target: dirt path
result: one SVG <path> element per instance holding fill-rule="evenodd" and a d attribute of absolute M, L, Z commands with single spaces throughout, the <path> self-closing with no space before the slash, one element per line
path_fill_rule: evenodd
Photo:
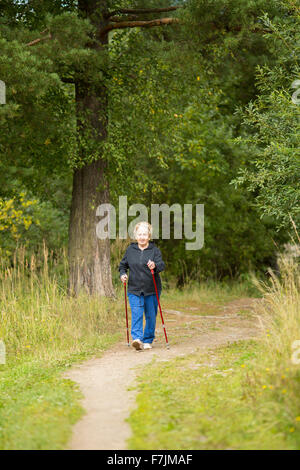
<path fill-rule="evenodd" d="M 79 450 L 119 450 L 126 449 L 126 441 L 130 435 L 130 428 L 125 420 L 134 406 L 137 390 L 128 391 L 128 387 L 133 386 L 141 368 L 154 359 L 161 361 L 167 361 L 177 356 L 189 354 L 199 349 L 210 348 L 238 340 L 253 338 L 259 334 L 259 326 L 257 317 L 253 313 L 253 308 L 259 305 L 261 299 L 243 298 L 229 303 L 221 307 L 211 304 L 201 304 L 208 315 L 197 315 L 199 307 L 192 307 L 183 311 L 163 309 L 170 345 L 170 349 L 166 349 L 160 320 L 158 316 L 156 339 L 152 350 L 138 352 L 123 343 L 117 344 L 100 358 L 94 358 L 83 363 L 64 373 L 63 377 L 71 379 L 78 383 L 84 396 L 82 405 L 86 412 L 82 419 L 74 425 L 72 437 L 66 449 Z"/>

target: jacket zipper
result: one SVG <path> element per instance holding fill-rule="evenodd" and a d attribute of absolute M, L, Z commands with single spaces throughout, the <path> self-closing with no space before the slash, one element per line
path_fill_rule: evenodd
<path fill-rule="evenodd" d="M 140 264 L 142 269 L 142 265 L 143 250 L 141 250 L 140 257 Z M 142 285 L 141 292 L 145 291 L 144 290 L 144 282 L 142 282 Z M 141 270 L 142 278 L 144 277 L 143 274 L 143 272 L 141 268 Z"/>

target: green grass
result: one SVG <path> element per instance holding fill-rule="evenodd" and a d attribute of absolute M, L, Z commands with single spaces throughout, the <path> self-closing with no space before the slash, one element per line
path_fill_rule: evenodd
<path fill-rule="evenodd" d="M 235 345 L 208 353 L 175 360 L 169 363 L 150 365 L 141 378 L 141 391 L 138 397 L 138 409 L 129 417 L 134 433 L 130 443 L 131 448 L 144 449 L 243 448 L 266 448 L 294 448 L 299 447 L 299 414 L 300 377 L 296 370 L 285 372 L 289 358 L 290 340 L 299 338 L 299 289 L 290 282 L 290 291 L 278 289 L 278 297 L 270 296 L 271 318 L 277 317 L 276 329 L 267 324 L 276 339 L 275 346 L 267 335 L 263 346 L 253 343 Z M 117 300 L 93 297 L 83 294 L 74 299 L 67 296 L 66 289 L 67 265 L 56 260 L 50 263 L 45 250 L 44 264 L 35 262 L 32 257 L 29 267 L 16 261 L 14 268 L 0 268 L 0 339 L 4 340 L 7 351 L 6 364 L 0 366 L 0 449 L 64 449 L 70 437 L 73 425 L 83 414 L 79 401 L 81 396 L 75 383 L 62 378 L 61 373 L 72 365 L 94 356 L 98 357 L 115 342 L 125 338 L 123 289 L 120 283 L 116 286 Z M 164 289 L 161 298 L 163 307 L 178 309 L 201 308 L 195 315 L 205 312 L 212 314 L 225 302 L 257 294 L 247 283 L 192 283 L 183 290 Z M 218 363 L 215 369 L 206 365 L 211 359 Z M 244 374 L 252 368 L 252 376 Z M 261 370 L 268 366 L 268 375 Z M 280 311 L 280 316 L 273 314 Z"/>
<path fill-rule="evenodd" d="M 299 263 L 283 256 L 279 261 L 281 272 L 280 280 L 271 272 L 271 278 L 267 281 L 253 279 L 253 284 L 259 291 L 263 300 L 255 313 L 261 327 L 261 335 L 257 341 L 241 341 L 227 346 L 162 363 L 154 363 L 147 367 L 139 379 L 139 393 L 137 397 L 137 407 L 131 414 L 129 421 L 132 428 L 132 436 L 128 442 L 129 449 L 289 449 L 300 450 L 300 365 L 292 361 L 293 343 L 300 338 L 300 276 Z M 241 285 L 227 286 L 222 296 L 222 285 L 216 288 L 216 292 L 204 285 L 201 292 L 187 290 L 186 306 L 190 307 L 193 301 L 197 307 L 200 298 L 213 306 L 221 302 L 245 295 Z M 185 299 L 178 294 L 173 308 L 185 308 Z M 242 310 L 238 314 L 247 317 L 253 315 Z"/>
<path fill-rule="evenodd" d="M 48 360 L 37 359 L 32 355 L 23 356 L 18 359 L 9 358 L 6 364 L 0 366 L 0 449 L 23 450 L 45 450 L 64 449 L 71 436 L 73 424 L 83 415 L 84 411 L 79 402 L 82 396 L 75 382 L 62 378 L 61 373 L 73 364 L 77 363 L 94 355 L 99 357 L 107 348 L 120 339 L 120 333 L 112 335 L 103 335 L 89 348 L 82 347 L 82 351 L 75 354 L 65 352 L 64 358 L 57 359 L 48 354 Z"/>
<path fill-rule="evenodd" d="M 70 436 L 71 426 L 84 413 L 77 401 L 82 397 L 73 382 L 59 378 L 60 368 L 52 365 L 47 365 L 32 359 L 27 362 L 21 362 L 0 373 L 0 393 L 1 397 L 0 408 L 0 445 L 1 449 L 26 450 L 63 449 L 65 443 Z"/>
<path fill-rule="evenodd" d="M 17 254 L 15 268 L 3 267 L 0 271 L 0 337 L 5 343 L 7 352 L 5 365 L 0 365 L 0 449 L 64 449 L 70 437 L 73 425 L 82 415 L 83 411 L 79 403 L 80 395 L 75 383 L 62 379 L 61 372 L 70 366 L 93 356 L 98 356 L 113 343 L 125 337 L 125 323 L 123 290 L 120 282 L 116 287 L 117 301 L 89 296 L 83 293 L 75 298 L 69 297 L 66 291 L 67 261 L 65 255 L 60 262 L 52 260 L 45 248 L 43 253 L 39 258 L 39 264 L 33 257 L 29 266 L 25 267 L 23 251 Z M 217 291 L 221 299 L 223 289 L 226 299 L 238 294 L 236 288 L 219 288 L 215 284 L 201 287 L 191 286 L 182 291 L 164 289 L 163 293 L 171 304 L 179 302 L 184 305 L 193 304 L 214 299 Z"/>
<path fill-rule="evenodd" d="M 287 415 L 285 406 L 279 399 L 280 390 L 270 384 L 273 380 L 263 378 L 263 385 L 257 381 L 253 382 L 252 377 L 264 352 L 263 344 L 252 340 L 236 342 L 227 346 L 178 358 L 169 362 L 160 363 L 155 361 L 145 369 L 138 381 L 139 393 L 137 397 L 137 407 L 131 414 L 128 420 L 132 429 L 132 436 L 128 442 L 129 449 L 181 449 L 300 449 L 300 423 L 296 420 L 297 414 L 296 409 L 294 416 Z M 298 413 L 300 416 L 300 404 L 298 404 Z"/>

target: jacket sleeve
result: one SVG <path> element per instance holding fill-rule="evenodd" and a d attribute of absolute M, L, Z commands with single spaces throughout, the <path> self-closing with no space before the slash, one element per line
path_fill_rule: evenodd
<path fill-rule="evenodd" d="M 154 253 L 154 260 L 153 260 L 155 263 L 154 273 L 158 273 L 164 270 L 166 266 L 163 260 L 162 259 L 162 255 L 160 250 L 156 245 Z"/>
<path fill-rule="evenodd" d="M 127 274 L 127 271 L 129 267 L 127 259 L 127 249 L 126 251 L 121 261 L 120 260 L 119 268 L 120 278 L 123 274 Z"/>

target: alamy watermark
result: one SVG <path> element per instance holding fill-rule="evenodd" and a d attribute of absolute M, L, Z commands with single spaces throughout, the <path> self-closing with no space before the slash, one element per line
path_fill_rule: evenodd
<path fill-rule="evenodd" d="M 170 206 L 167 204 L 151 204 L 151 223 L 148 219 L 148 208 L 143 204 L 133 204 L 127 208 L 127 196 L 119 196 L 119 238 L 126 239 L 128 235 L 134 240 L 133 230 L 136 224 L 141 221 L 149 221 L 153 228 L 152 239 L 171 239 L 171 225 L 173 228 L 174 239 L 181 239 L 194 240 L 193 242 L 185 243 L 186 250 L 200 250 L 204 244 L 204 204 L 195 204 L 195 223 L 193 223 L 193 204 L 183 204 L 175 203 Z M 105 203 L 98 206 L 95 215 L 103 218 L 96 224 L 96 234 L 99 239 L 116 239 L 116 209 L 111 203 Z M 139 216 L 132 220 L 128 227 L 128 216 L 135 216 L 139 213 Z M 161 225 L 161 235 L 160 232 L 160 213 L 162 222 Z M 173 221 L 171 224 L 171 213 L 173 213 Z"/>
<path fill-rule="evenodd" d="M 6 104 L 6 86 L 4 81 L 0 80 L 0 104 Z"/>

